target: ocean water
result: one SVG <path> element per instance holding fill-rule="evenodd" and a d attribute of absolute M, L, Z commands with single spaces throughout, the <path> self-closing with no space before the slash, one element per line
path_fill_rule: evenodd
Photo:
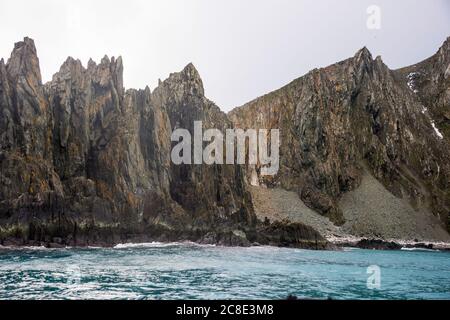
<path fill-rule="evenodd" d="M 13 249 L 0 248 L 0 299 L 282 299 L 291 294 L 300 298 L 329 299 L 450 299 L 450 253 L 435 251 L 383 251 L 352 249 L 340 251 L 316 251 L 270 247 L 235 248 L 197 245 L 190 243 L 175 243 L 167 244 L 153 243 L 140 245 L 120 245 L 114 248 L 58 249 L 30 248 Z M 368 273 L 368 266 L 375 266 L 379 273 Z"/>

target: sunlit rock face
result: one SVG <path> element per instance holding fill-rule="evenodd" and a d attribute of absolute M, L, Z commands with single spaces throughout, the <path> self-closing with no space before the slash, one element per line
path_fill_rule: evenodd
<path fill-rule="evenodd" d="M 322 69 L 316 69 L 282 88 L 254 100 L 230 112 L 229 117 L 238 128 L 279 128 L 281 135 L 280 160 L 280 172 L 274 177 L 259 177 L 260 182 L 270 186 L 280 186 L 285 189 L 297 191 L 304 203 L 338 224 L 345 223 L 339 202 L 343 194 L 359 187 L 363 171 L 368 171 L 394 195 L 408 200 L 414 208 L 432 211 L 447 227 L 450 208 L 450 162 L 448 126 L 450 105 L 449 66 L 449 40 L 447 40 L 436 55 L 417 65 L 399 70 L 390 70 L 378 56 L 375 60 L 366 48 L 361 49 L 351 58 Z"/>

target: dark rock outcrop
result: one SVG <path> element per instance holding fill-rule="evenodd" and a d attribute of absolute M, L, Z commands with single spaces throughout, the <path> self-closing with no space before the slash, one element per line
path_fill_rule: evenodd
<path fill-rule="evenodd" d="M 399 250 L 403 247 L 401 245 L 394 242 L 389 242 L 377 239 L 363 239 L 358 242 L 355 246 L 362 249 L 366 249 L 387 250 Z"/>
<path fill-rule="evenodd" d="M 258 236 L 257 234 L 258 243 L 268 245 L 275 245 L 288 247 L 312 249 L 330 249 L 332 248 L 326 240 L 315 230 L 313 228 L 300 223 L 291 223 L 287 221 L 278 221 L 276 222 L 264 224 L 258 228 Z"/>

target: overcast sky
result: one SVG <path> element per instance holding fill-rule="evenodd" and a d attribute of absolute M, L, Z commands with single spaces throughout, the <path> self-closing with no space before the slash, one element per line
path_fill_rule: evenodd
<path fill-rule="evenodd" d="M 446 0 L 370 0 L 308 0 L 128 0 L 124 1 L 104 0 L 35 0 L 0 0 L 0 57 L 8 58 L 14 44 L 25 36 L 33 38 L 37 46 L 43 80 L 48 81 L 68 56 L 81 59 L 85 67 L 90 56 L 98 62 L 105 53 L 111 56 L 123 55 L 124 63 L 124 80 L 126 88 L 143 88 L 147 85 L 154 90 L 158 80 L 167 78 L 169 73 L 178 71 L 192 61 L 202 76 L 207 96 L 226 111 L 280 87 L 316 67 L 323 67 L 353 55 L 360 47 L 367 46 L 374 56 L 380 55 L 390 68 L 397 68 L 415 63 L 435 53 L 450 32 L 450 1 Z M 369 5 L 377 5 L 381 10 L 380 29 L 368 29 L 367 24 Z"/>

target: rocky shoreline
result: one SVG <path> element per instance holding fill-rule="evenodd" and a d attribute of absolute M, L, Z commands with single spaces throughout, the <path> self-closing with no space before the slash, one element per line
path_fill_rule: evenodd
<path fill-rule="evenodd" d="M 117 225 L 105 225 L 101 226 L 92 224 L 80 226 L 75 224 L 62 228 L 55 225 L 35 225 L 31 224 L 25 228 L 13 227 L 7 230 L 0 228 L 0 246 L 41 246 L 51 248 L 99 246 L 97 247 L 110 247 L 123 243 L 170 242 L 189 241 L 204 244 L 227 246 L 255 246 L 264 245 L 319 250 L 331 249 L 335 247 L 312 228 L 299 223 L 281 222 L 267 223 L 259 222 L 255 228 L 237 229 L 230 226 L 219 226 L 214 229 L 203 229 L 199 228 L 185 229 L 175 229 L 162 225 L 156 225 L 136 226 L 127 228 Z"/>
<path fill-rule="evenodd" d="M 188 242 L 203 245 L 213 245 L 231 247 L 268 246 L 315 250 L 341 250 L 345 248 L 355 248 L 371 250 L 427 250 L 450 251 L 450 243 L 413 240 L 390 239 L 388 240 L 352 237 L 339 237 L 323 239 L 319 234 L 315 234 L 313 239 L 296 238 L 294 235 L 305 231 L 304 227 L 297 224 L 271 224 L 256 230 L 249 230 L 245 232 L 241 230 L 193 230 L 189 232 L 185 230 L 173 231 L 169 232 L 163 228 L 150 228 L 138 230 L 123 230 L 115 229 L 111 226 L 100 228 L 92 227 L 89 231 L 85 230 L 80 232 L 77 238 L 69 237 L 51 237 L 45 236 L 41 239 L 30 239 L 26 237 L 12 236 L 6 237 L 0 228 L 0 249 L 36 247 L 51 249 L 58 248 L 84 248 L 99 247 L 108 248 L 130 244 L 161 243 L 179 243 Z"/>
<path fill-rule="evenodd" d="M 366 238 L 350 237 L 352 236 L 344 238 L 327 238 L 328 241 L 333 244 L 340 248 L 349 247 L 364 249 L 383 250 L 405 250 L 412 249 L 433 250 L 450 251 L 450 243 L 444 242 L 422 241 L 417 240 L 419 239 L 412 240 L 390 239 L 387 240 L 375 238 Z"/>

